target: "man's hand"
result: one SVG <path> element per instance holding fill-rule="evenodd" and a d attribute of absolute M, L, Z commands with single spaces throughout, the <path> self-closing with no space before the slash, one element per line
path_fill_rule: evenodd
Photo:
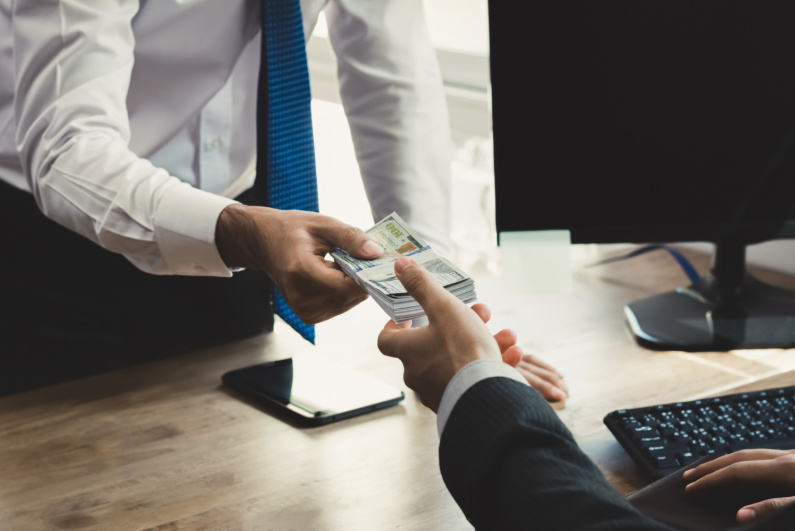
<path fill-rule="evenodd" d="M 518 336 L 511 330 L 505 329 L 495 334 L 494 338 L 500 348 L 504 362 L 516 368 L 532 387 L 539 391 L 545 399 L 552 401 L 559 401 L 568 398 L 568 387 L 563 379 L 563 375 L 552 366 L 533 355 L 523 353 L 521 347 L 516 344 Z M 475 311 L 484 323 L 488 323 L 492 314 L 487 306 L 479 303 L 470 308 Z"/>
<path fill-rule="evenodd" d="M 459 370 L 472 361 L 479 359 L 501 360 L 500 347 L 482 321 L 491 314 L 484 305 L 478 305 L 474 312 L 446 290 L 423 268 L 410 259 L 402 258 L 395 262 L 395 273 L 407 291 L 423 308 L 429 320 L 429 325 L 421 328 L 409 328 L 410 323 L 396 324 L 390 320 L 378 336 L 378 348 L 383 354 L 400 359 L 404 366 L 404 382 L 416 392 L 423 404 L 436 412 L 447 384 Z M 509 353 L 517 364 L 519 356 Z M 510 343 L 512 338 L 505 338 L 505 344 Z"/>
<path fill-rule="evenodd" d="M 367 298 L 367 293 L 324 256 L 338 247 L 358 258 L 373 259 L 383 255 L 383 249 L 362 231 L 330 217 L 303 211 L 283 211 L 262 207 L 254 207 L 235 204 L 223 209 L 216 227 L 216 244 L 222 259 L 230 267 L 242 267 L 264 271 L 278 288 L 296 315 L 306 324 L 314 324 L 343 313 Z"/>
<path fill-rule="evenodd" d="M 516 343 L 516 336 L 511 330 L 503 330 L 492 336 L 485 325 L 491 314 L 487 306 L 477 303 L 470 309 L 436 282 L 426 270 L 407 257 L 395 261 L 396 275 L 408 292 L 423 308 L 429 320 L 429 325 L 421 328 L 409 328 L 410 323 L 396 324 L 390 320 L 379 335 L 378 346 L 382 353 L 400 359 L 404 366 L 404 382 L 417 393 L 423 404 L 436 411 L 446 387 L 455 374 L 468 363 L 480 359 L 500 360 L 517 367 L 523 356 L 521 349 Z"/>
<path fill-rule="evenodd" d="M 493 336 L 501 353 L 502 359 L 505 363 L 515 367 L 521 362 L 523 355 L 521 347 L 517 343 L 517 336 L 511 329 L 503 329 Z M 482 303 L 476 303 L 471 308 L 480 318 L 483 323 L 488 323 L 491 317 L 491 311 L 489 307 Z"/>
<path fill-rule="evenodd" d="M 687 495 L 697 499 L 706 497 L 743 500 L 736 516 L 738 522 L 743 524 L 770 513 L 788 504 L 795 502 L 795 450 L 752 449 L 740 451 L 720 457 L 685 472 L 684 478 L 688 483 L 685 488 Z"/>
<path fill-rule="evenodd" d="M 545 399 L 552 401 L 559 401 L 568 398 L 568 386 L 565 381 L 563 375 L 557 370 L 546 362 L 531 354 L 524 354 L 516 368 L 525 378 L 529 384 L 541 393 Z"/>

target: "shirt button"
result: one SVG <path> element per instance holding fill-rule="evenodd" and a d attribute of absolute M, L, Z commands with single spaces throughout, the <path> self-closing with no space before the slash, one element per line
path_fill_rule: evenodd
<path fill-rule="evenodd" d="M 221 140 L 218 138 L 216 138 L 206 143 L 206 148 L 204 148 L 208 151 L 211 151 L 216 150 L 220 148 L 222 144 Z"/>

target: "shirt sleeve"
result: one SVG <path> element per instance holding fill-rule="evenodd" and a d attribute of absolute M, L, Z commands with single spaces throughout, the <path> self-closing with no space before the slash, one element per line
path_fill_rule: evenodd
<path fill-rule="evenodd" d="M 428 35 L 422 0 L 331 0 L 325 10 L 331 43 L 337 57 L 341 97 L 351 130 L 358 162 L 374 218 L 378 220 L 395 211 L 409 223 L 443 255 L 450 255 L 450 128 L 442 81 L 435 53 Z"/>
<path fill-rule="evenodd" d="M 525 385 L 529 385 L 524 377 L 514 368 L 499 360 L 491 360 L 481 359 L 469 363 L 460 370 L 447 385 L 437 412 L 437 427 L 439 436 L 441 437 L 448 419 L 459 400 L 465 392 L 477 383 L 488 378 L 499 377 L 509 378 Z"/>
<path fill-rule="evenodd" d="M 43 214 L 109 250 L 122 254 L 140 269 L 150 273 L 165 274 L 230 276 L 218 252 L 214 240 L 216 219 L 231 200 L 193 188 L 129 150 L 130 128 L 125 104 L 133 66 L 135 41 L 131 22 L 138 10 L 138 1 L 44 0 L 13 3 L 16 146 L 30 188 Z"/>

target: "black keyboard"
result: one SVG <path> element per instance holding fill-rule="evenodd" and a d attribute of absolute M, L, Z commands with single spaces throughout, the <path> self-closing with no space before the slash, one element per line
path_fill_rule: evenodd
<path fill-rule="evenodd" d="M 756 447 L 783 449 L 795 449 L 795 386 L 748 393 L 741 393 L 706 399 L 615 411 L 605 417 L 604 422 L 618 441 L 638 464 L 652 476 L 661 477 L 710 454 L 720 455 L 745 448 Z"/>

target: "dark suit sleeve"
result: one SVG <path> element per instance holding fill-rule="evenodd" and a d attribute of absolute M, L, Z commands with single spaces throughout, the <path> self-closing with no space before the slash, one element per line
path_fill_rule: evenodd
<path fill-rule="evenodd" d="M 458 504 L 476 529 L 525 530 L 633 530 L 668 530 L 672 529 L 638 512 L 613 489 L 590 459 L 579 449 L 572 436 L 540 394 L 532 388 L 507 378 L 495 377 L 481 381 L 465 392 L 452 411 L 443 432 L 440 447 L 440 466 L 445 483 Z"/>
<path fill-rule="evenodd" d="M 466 516 L 478 530 L 500 530 L 623 531 L 672 530 L 667 526 L 638 512 L 613 489 L 590 459 L 580 450 L 570 433 L 537 391 L 512 379 L 496 377 L 481 381 L 465 392 L 453 409 L 443 432 L 440 447 L 440 466 L 445 483 Z M 770 517 L 738 529 L 760 531 L 792 531 L 795 527 L 795 503 Z"/>

